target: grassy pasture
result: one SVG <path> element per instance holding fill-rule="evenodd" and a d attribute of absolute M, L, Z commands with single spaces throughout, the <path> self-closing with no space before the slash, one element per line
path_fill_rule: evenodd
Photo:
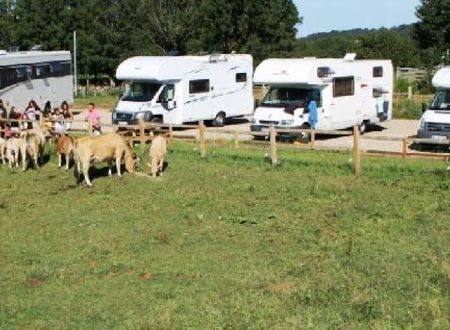
<path fill-rule="evenodd" d="M 7 329 L 141 329 L 226 328 L 233 329 L 362 328 L 450 328 L 450 182 L 445 163 L 407 160 L 363 159 L 363 177 L 354 178 L 347 153 L 282 151 L 280 168 L 272 169 L 263 157 L 265 151 L 257 151 L 210 148 L 206 159 L 200 159 L 194 145 L 176 142 L 171 146 L 165 177 L 155 180 L 127 175 L 123 178 L 99 176 L 93 182 L 94 188 L 76 187 L 72 172 L 57 170 L 55 157 L 39 171 L 22 172 L 0 167 L 0 329 Z"/>

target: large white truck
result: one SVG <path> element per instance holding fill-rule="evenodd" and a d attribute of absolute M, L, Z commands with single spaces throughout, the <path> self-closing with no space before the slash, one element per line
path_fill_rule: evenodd
<path fill-rule="evenodd" d="M 244 116 L 252 114 L 254 104 L 252 91 L 253 61 L 251 55 L 227 54 L 217 54 L 204 56 L 167 56 L 163 57 L 153 56 L 129 58 L 120 64 L 116 72 L 117 79 L 126 81 L 128 85 L 127 90 L 116 105 L 112 115 L 112 122 L 117 125 L 127 125 L 136 124 L 141 120 L 148 122 L 161 122 L 169 124 L 179 124 L 204 120 L 211 120 L 215 126 L 223 126 L 227 118 Z"/>
<path fill-rule="evenodd" d="M 256 68 L 254 76 L 254 83 L 268 86 L 268 91 L 259 107 L 255 111 L 251 127 L 251 131 L 266 131 L 271 124 L 281 128 L 305 128 L 310 127 L 308 110 L 309 101 L 315 100 L 317 108 L 317 122 L 314 128 L 321 129 L 343 129 L 359 124 L 363 133 L 369 124 L 378 123 L 391 119 L 392 115 L 393 83 L 393 67 L 390 60 L 355 60 L 356 54 L 347 54 L 343 59 L 335 59 L 304 58 L 298 59 L 269 59 L 264 61 Z"/>
<path fill-rule="evenodd" d="M 73 78 L 71 70 L 71 55 L 69 51 L 39 51 L 17 52 L 9 53 L 0 49 L 0 98 L 10 106 L 14 106 L 23 111 L 32 98 L 42 109 L 56 106 L 60 107 L 61 102 L 65 101 L 70 104 L 73 103 Z"/>
<path fill-rule="evenodd" d="M 420 138 L 430 138 L 438 140 L 445 139 L 445 137 L 450 138 L 450 67 L 444 67 L 437 71 L 433 78 L 432 83 L 437 90 L 432 102 L 428 108 L 424 106 L 424 112 L 420 121 L 419 127 L 417 131 L 417 136 Z"/>

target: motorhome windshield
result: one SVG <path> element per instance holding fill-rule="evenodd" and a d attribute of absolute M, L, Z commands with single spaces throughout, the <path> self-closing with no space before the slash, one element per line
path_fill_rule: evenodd
<path fill-rule="evenodd" d="M 438 90 L 434 98 L 430 107 L 431 110 L 437 110 L 450 111 L 450 90 Z"/>
<path fill-rule="evenodd" d="M 262 104 L 263 106 L 274 107 L 285 107 L 289 105 L 293 105 L 304 106 L 305 103 L 310 100 L 314 100 L 320 104 L 320 90 L 318 89 L 297 88 L 287 87 L 272 87 L 269 91 L 264 98 Z"/>
<path fill-rule="evenodd" d="M 152 100 L 157 92 L 158 92 L 162 85 L 158 83 L 144 82 L 132 82 L 129 88 L 122 98 L 122 101 L 139 102 L 148 102 Z"/>

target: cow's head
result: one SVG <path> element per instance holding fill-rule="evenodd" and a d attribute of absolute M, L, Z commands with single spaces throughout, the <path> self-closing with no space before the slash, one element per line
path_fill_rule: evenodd
<path fill-rule="evenodd" d="M 137 154 L 133 152 L 127 157 L 126 158 L 125 162 L 125 166 L 128 172 L 130 173 L 134 173 L 136 170 L 136 164 L 138 160 Z"/>

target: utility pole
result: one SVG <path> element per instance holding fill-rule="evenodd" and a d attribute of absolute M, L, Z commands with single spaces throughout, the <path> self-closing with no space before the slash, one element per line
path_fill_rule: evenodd
<path fill-rule="evenodd" d="M 78 90 L 77 71 L 77 35 L 76 31 L 77 30 L 73 31 L 73 44 L 74 42 L 73 49 L 73 59 L 74 67 L 73 71 L 74 87 L 74 96 L 77 96 L 78 94 Z"/>

